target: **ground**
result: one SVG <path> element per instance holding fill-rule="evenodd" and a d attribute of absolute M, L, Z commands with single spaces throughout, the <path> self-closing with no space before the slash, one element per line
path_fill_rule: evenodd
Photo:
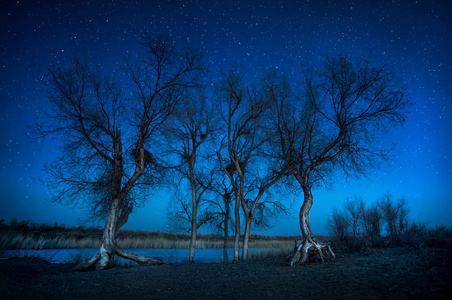
<path fill-rule="evenodd" d="M 34 259 L 20 260 L 16 259 L 0 261 L 0 299 L 178 299 L 345 299 L 446 299 L 446 295 L 452 295 L 452 276 L 450 267 L 452 260 L 452 249 L 442 248 L 416 249 L 405 247 L 374 249 L 359 253 L 349 253 L 345 251 L 336 251 L 337 259 L 323 263 L 309 263 L 289 267 L 283 257 L 266 258 L 250 262 L 197 264 L 172 264 L 126 268 L 115 268 L 105 271 L 71 272 L 72 265 L 55 265 Z"/>

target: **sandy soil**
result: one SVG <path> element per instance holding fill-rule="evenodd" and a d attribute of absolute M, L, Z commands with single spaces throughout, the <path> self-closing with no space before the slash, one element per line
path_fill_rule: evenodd
<path fill-rule="evenodd" d="M 311 263 L 289 267 L 283 257 L 268 258 L 252 262 L 196 264 L 169 264 L 165 265 L 125 268 L 115 268 L 105 271 L 71 272 L 72 265 L 54 265 L 38 260 L 10 260 L 0 261 L 0 299 L 205 299 L 369 299 L 451 299 L 446 297 L 452 294 L 452 276 L 451 271 L 452 249 L 435 248 L 421 251 L 406 247 L 370 250 L 364 253 L 350 253 L 337 251 L 335 260 L 324 263 Z"/>

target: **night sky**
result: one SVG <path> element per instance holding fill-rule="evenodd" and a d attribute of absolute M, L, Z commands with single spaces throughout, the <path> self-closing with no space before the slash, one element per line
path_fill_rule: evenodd
<path fill-rule="evenodd" d="M 109 73 L 122 74 L 124 65 L 122 58 L 129 55 L 134 56 L 139 50 L 140 40 L 145 32 L 152 34 L 166 33 L 179 43 L 189 42 L 193 46 L 203 50 L 211 78 L 217 79 L 220 73 L 232 66 L 239 66 L 246 70 L 250 83 L 267 69 L 276 69 L 287 74 L 296 81 L 302 61 L 316 63 L 327 54 L 346 53 L 354 57 L 370 57 L 377 63 L 394 69 L 414 102 L 405 125 L 379 138 L 376 142 L 383 146 L 398 143 L 392 162 L 369 172 L 368 176 L 355 180 L 337 177 L 333 186 L 327 190 L 314 190 L 314 206 L 311 212 L 311 223 L 314 233 L 327 234 L 326 220 L 333 207 L 341 208 L 348 198 L 359 196 L 372 204 L 390 190 L 395 199 L 404 197 L 410 202 L 410 220 L 452 226 L 452 1 L 371 0 L 363 1 L 179 1 L 171 0 L 153 1 L 62 1 L 16 1 L 2 0 L 0 5 L 0 219 L 7 221 L 13 219 L 72 225 L 80 225 L 85 215 L 81 209 L 46 202 L 47 191 L 39 180 L 43 175 L 44 164 L 53 162 L 57 154 L 58 140 L 48 138 L 43 144 L 29 140 L 29 128 L 41 108 L 45 108 L 48 104 L 41 81 L 49 66 L 56 63 L 67 64 L 75 50 Z M 124 228 L 147 230 L 166 230 L 166 206 L 169 195 L 160 193 L 132 215 Z M 300 234 L 296 213 L 291 218 L 276 222 L 276 226 L 264 234 Z M 297 212 L 301 204 L 301 198 L 294 207 Z"/>

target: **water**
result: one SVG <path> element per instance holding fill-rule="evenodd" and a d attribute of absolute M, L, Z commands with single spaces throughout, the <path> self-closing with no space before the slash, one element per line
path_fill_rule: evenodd
<path fill-rule="evenodd" d="M 56 263 L 60 264 L 65 263 L 73 263 L 78 258 L 89 258 L 97 253 L 98 249 L 47 249 L 43 250 L 0 250 L 0 259 L 5 259 L 15 257 L 36 257 L 44 259 L 52 263 Z M 180 263 L 188 261 L 189 249 L 124 249 L 124 251 L 131 252 L 141 256 L 150 257 L 161 257 L 165 263 Z M 223 261 L 223 248 L 210 248 L 208 249 L 195 249 L 195 261 L 204 263 L 219 262 Z M 249 255 L 263 251 L 269 251 L 269 248 L 249 248 Z M 228 248 L 228 257 L 231 261 L 233 257 L 233 248 Z M 125 259 L 119 258 L 121 262 L 129 264 L 131 261 Z"/>

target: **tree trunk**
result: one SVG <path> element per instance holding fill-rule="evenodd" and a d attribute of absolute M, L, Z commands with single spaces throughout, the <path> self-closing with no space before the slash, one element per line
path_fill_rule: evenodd
<path fill-rule="evenodd" d="M 194 264 L 195 260 L 195 247 L 197 235 L 197 230 L 198 226 L 197 221 L 197 213 L 198 203 L 195 177 L 194 173 L 195 159 L 194 152 L 193 152 L 190 159 L 189 164 L 189 177 L 192 195 L 192 206 L 191 235 L 189 247 L 189 262 Z"/>
<path fill-rule="evenodd" d="M 235 224 L 235 229 L 234 248 L 234 252 L 233 261 L 238 261 L 240 252 L 239 254 L 240 230 L 240 195 L 241 194 L 237 193 L 235 206 L 234 210 Z"/>
<path fill-rule="evenodd" d="M 318 242 L 312 232 L 309 221 L 309 214 L 313 204 L 313 197 L 311 191 L 311 186 L 302 184 L 304 195 L 304 201 L 299 213 L 300 223 L 300 228 L 302 232 L 304 240 L 297 246 L 290 262 L 291 266 L 296 263 L 303 263 L 307 262 L 309 258 L 314 256 L 317 254 L 320 259 L 324 262 L 324 257 L 329 258 L 335 258 L 335 256 L 329 245 L 329 244 Z M 300 180 L 296 179 L 300 182 Z"/>
<path fill-rule="evenodd" d="M 121 201 L 117 198 L 112 201 L 107 219 L 104 228 L 102 240 L 102 244 L 100 248 L 101 258 L 97 264 L 97 268 L 103 270 L 108 268 L 113 265 L 113 261 L 114 255 L 116 251 L 116 231 L 117 217 L 119 213 L 119 201 Z"/>
<path fill-rule="evenodd" d="M 80 264 L 75 267 L 74 271 L 82 271 L 90 269 L 96 265 L 96 268 L 102 270 L 106 269 L 112 266 L 113 260 L 114 255 L 116 251 L 116 241 L 115 237 L 116 231 L 116 221 L 118 215 L 119 203 L 119 199 L 115 198 L 110 205 L 110 207 L 106 222 L 104 227 L 102 239 L 102 243 L 98 253 L 91 258 Z"/>
<path fill-rule="evenodd" d="M 113 155 L 114 161 L 112 167 L 113 167 L 111 192 L 112 200 L 109 209 L 103 232 L 102 241 L 99 252 L 89 259 L 76 266 L 73 271 L 85 271 L 94 268 L 94 267 L 100 270 L 104 270 L 113 266 L 114 262 L 114 255 L 116 254 L 122 257 L 133 260 L 140 264 L 144 265 L 148 263 L 157 264 L 163 263 L 160 259 L 156 259 L 143 257 L 130 253 L 125 252 L 118 248 L 116 242 L 116 233 L 127 221 L 128 217 L 132 210 L 133 206 L 131 205 L 121 207 L 121 201 L 128 195 L 123 195 L 121 188 L 123 172 L 122 149 L 121 134 L 120 130 L 117 130 L 116 139 L 115 137 L 114 144 L 115 154 Z"/>
<path fill-rule="evenodd" d="M 224 262 L 228 262 L 228 252 L 227 254 L 228 243 L 229 219 L 230 209 L 229 205 L 230 197 L 229 197 L 229 195 L 225 196 L 229 198 L 225 199 L 224 203 L 225 203 L 224 227 L 224 231 L 223 250 L 223 260 Z"/>
<path fill-rule="evenodd" d="M 251 229 L 251 221 L 252 221 L 251 217 L 246 217 L 245 231 L 243 239 L 242 256 L 242 260 L 247 260 L 248 256 L 249 240 L 250 233 Z"/>
<path fill-rule="evenodd" d="M 192 228 L 191 235 L 189 247 L 189 261 L 190 263 L 194 263 L 195 261 L 195 247 L 197 235 L 196 223 Z"/>
<path fill-rule="evenodd" d="M 189 261 L 190 263 L 194 263 L 195 261 L 195 247 L 197 235 L 197 227 L 196 214 L 196 209 L 194 206 L 193 209 L 192 222 L 191 235 L 189 247 Z"/>
<path fill-rule="evenodd" d="M 162 260 L 159 258 L 154 258 L 142 257 L 132 253 L 125 252 L 118 248 L 116 244 L 116 234 L 119 205 L 120 200 L 116 198 L 112 201 L 103 232 L 102 241 L 99 252 L 89 259 L 76 266 L 73 270 L 76 271 L 86 271 L 95 268 L 99 270 L 104 270 L 113 266 L 114 262 L 114 256 L 115 254 L 124 258 L 132 260 L 142 265 L 153 264 L 162 264 Z"/>
<path fill-rule="evenodd" d="M 83 262 L 75 267 L 74 271 L 82 271 L 87 270 L 92 268 L 96 265 L 96 269 L 104 270 L 112 266 L 114 254 L 116 253 L 116 241 L 115 237 L 116 233 L 116 221 L 118 213 L 119 205 L 119 199 L 115 198 L 110 205 L 109 213 L 104 227 L 102 239 L 102 243 L 98 253 L 91 258 Z"/>

